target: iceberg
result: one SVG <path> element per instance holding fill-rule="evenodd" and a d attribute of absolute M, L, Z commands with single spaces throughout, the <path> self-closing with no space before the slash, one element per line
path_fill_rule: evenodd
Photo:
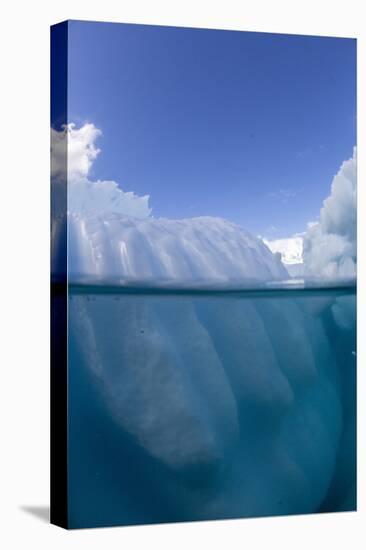
<path fill-rule="evenodd" d="M 56 140 L 56 151 L 63 139 L 69 139 L 72 152 L 67 179 L 67 213 L 55 211 L 52 245 L 57 249 L 66 231 L 68 243 L 69 321 L 69 481 L 71 526 L 143 523 L 304 513 L 355 508 L 355 355 L 355 318 L 354 297 L 338 291 L 331 293 L 278 294 L 268 289 L 257 296 L 248 290 L 289 278 L 279 253 L 272 253 L 263 241 L 231 221 L 211 216 L 174 220 L 153 217 L 147 197 L 124 191 L 113 181 L 90 181 L 89 169 L 98 152 L 93 143 L 99 133 L 90 125 L 82 131 L 70 124 Z M 60 164 L 55 164 L 54 187 L 62 194 L 65 176 Z M 233 288 L 248 292 L 224 292 Z M 181 294 L 175 290 L 183 288 L 188 292 Z M 304 258 L 311 252 L 308 243 Z"/>
<path fill-rule="evenodd" d="M 323 297 L 314 296 L 298 298 L 269 296 L 265 298 L 192 295 L 72 293 L 69 306 L 70 354 L 70 394 L 71 442 L 80 449 L 80 427 L 73 429 L 73 421 L 94 405 L 80 401 L 80 387 L 93 386 L 101 403 L 96 427 L 102 416 L 108 426 L 113 425 L 113 436 L 98 436 L 107 439 L 106 448 L 122 439 L 115 475 L 123 487 L 131 477 L 131 463 L 141 465 L 126 495 L 134 514 L 121 509 L 117 522 L 141 523 L 146 511 L 149 522 L 213 519 L 317 512 L 329 501 L 329 509 L 354 509 L 355 495 L 344 505 L 355 482 L 354 447 L 355 431 L 354 390 L 355 358 L 350 351 L 354 343 L 354 329 L 348 329 L 348 343 L 336 350 L 330 343 L 335 337 L 340 343 L 343 333 L 325 308 L 317 317 L 305 307 Z M 103 457 L 99 462 L 89 453 L 82 465 L 98 471 L 108 468 Z M 75 487 L 74 500 L 79 503 L 80 469 L 70 463 L 70 471 Z M 158 506 L 148 506 L 138 491 L 141 484 L 160 502 Z M 83 425 L 88 436 L 86 447 L 90 448 L 90 427 L 95 425 L 92 413 L 88 412 Z M 109 481 L 100 497 L 105 507 L 112 489 Z M 96 506 L 94 520 L 98 521 L 100 507 Z"/>
<path fill-rule="evenodd" d="M 338 172 L 333 178 L 330 195 L 324 201 L 320 213 L 319 222 L 310 226 L 304 238 L 304 248 L 303 252 L 305 268 L 305 273 L 311 276 L 330 278 L 355 278 L 357 265 L 357 160 L 357 152 L 355 147 L 351 158 L 343 162 Z"/>
<path fill-rule="evenodd" d="M 73 214 L 68 215 L 69 237 L 69 278 L 73 281 L 85 279 L 94 281 L 117 280 L 123 282 L 139 281 L 145 283 L 162 284 L 172 282 L 178 285 L 186 285 L 208 282 L 213 283 L 233 283 L 253 281 L 264 281 L 287 278 L 287 273 L 278 256 L 273 255 L 260 239 L 252 236 L 239 226 L 220 218 L 204 217 L 176 220 L 132 217 L 112 212 L 101 216 Z"/>
<path fill-rule="evenodd" d="M 316 512 L 322 509 L 331 487 L 336 497 L 329 499 L 331 508 L 350 509 L 354 506 L 355 471 L 351 451 L 339 462 L 339 450 L 343 440 L 351 450 L 354 427 L 351 397 L 342 394 L 341 364 L 331 345 L 330 336 L 338 338 L 340 331 L 329 312 L 336 306 L 339 319 L 347 310 L 347 331 L 353 334 L 355 323 L 352 297 L 319 296 L 275 298 L 227 297 L 225 291 L 233 284 L 245 285 L 284 279 L 287 275 L 278 255 L 274 254 L 258 239 L 234 224 L 222 219 L 207 217 L 182 220 L 139 218 L 118 213 L 77 215 L 69 212 L 69 274 L 71 281 L 91 281 L 102 287 L 111 280 L 121 285 L 138 283 L 148 293 L 124 295 L 117 290 L 105 294 L 71 293 L 69 309 L 69 328 L 71 339 L 70 370 L 83 366 L 91 384 L 97 389 L 103 413 L 115 427 L 114 439 L 127 439 L 116 475 L 122 485 L 128 484 L 130 462 L 124 463 L 124 454 L 140 466 L 139 474 L 126 493 L 127 503 L 120 511 L 115 523 L 134 523 L 227 518 Z M 223 283 L 223 290 L 219 297 L 189 294 L 191 288 L 205 289 L 205 283 L 211 288 Z M 188 287 L 188 294 L 182 296 L 153 293 L 156 283 L 160 289 Z M 137 488 L 141 484 L 157 498 L 160 506 L 147 505 Z M 70 415 L 79 408 L 79 383 L 70 392 Z M 100 510 L 97 505 L 93 522 L 99 522 Z M 80 525 L 80 512 L 75 513 L 75 524 Z M 345 361 L 352 364 L 354 358 L 348 355 Z M 75 473 L 73 485 L 80 487 Z M 91 460 L 93 468 L 101 468 Z"/>
<path fill-rule="evenodd" d="M 90 170 L 99 152 L 94 143 L 101 132 L 90 123 L 78 129 L 70 123 L 60 132 L 51 130 L 52 155 L 53 215 L 52 247 L 54 251 L 53 258 L 61 257 L 59 250 L 66 231 L 68 246 L 68 277 L 71 282 L 86 281 L 93 282 L 111 280 L 126 283 L 172 284 L 189 286 L 200 284 L 249 284 L 254 281 L 265 281 L 288 278 L 288 273 L 281 263 L 279 254 L 273 255 L 264 242 L 236 224 L 221 218 L 208 216 L 186 219 L 153 218 L 148 196 L 139 196 L 131 191 L 126 192 L 114 181 L 92 181 L 89 177 Z M 61 161 L 67 147 L 67 165 Z"/>

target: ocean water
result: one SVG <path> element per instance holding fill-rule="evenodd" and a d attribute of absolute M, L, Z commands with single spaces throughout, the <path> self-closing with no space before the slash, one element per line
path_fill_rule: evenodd
<path fill-rule="evenodd" d="M 71 528 L 266 516 L 356 510 L 356 295 L 354 286 L 326 288 L 302 288 L 292 287 L 255 290 L 201 290 L 106 286 L 70 285 L 68 300 L 68 462 L 69 520 Z"/>

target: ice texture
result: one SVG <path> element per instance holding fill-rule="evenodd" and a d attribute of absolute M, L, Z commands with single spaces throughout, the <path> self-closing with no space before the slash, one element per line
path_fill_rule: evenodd
<path fill-rule="evenodd" d="M 354 448 L 354 389 L 344 390 L 354 383 L 354 358 L 352 351 L 355 319 L 350 314 L 348 330 L 340 330 L 330 314 L 330 306 L 324 308 L 322 295 L 309 298 L 235 298 L 224 295 L 217 297 L 204 297 L 145 295 L 72 295 L 69 312 L 71 342 L 70 353 L 70 384 L 73 389 L 74 371 L 82 369 L 95 387 L 107 416 L 115 427 L 113 439 L 125 441 L 118 455 L 117 477 L 123 487 L 116 513 L 116 522 L 171 521 L 317 512 L 322 509 L 352 509 L 356 505 L 352 487 L 355 483 Z M 70 393 L 71 419 L 80 416 L 80 381 Z M 156 506 L 139 498 L 142 483 L 145 492 L 154 495 Z M 342 334 L 349 339 L 347 346 L 340 346 Z M 72 479 L 77 491 L 80 481 L 76 474 Z M 136 479 L 125 489 L 126 478 Z M 88 434 L 91 429 L 88 423 L 83 428 Z M 338 340 L 338 347 L 334 348 L 333 339 Z"/>
<path fill-rule="evenodd" d="M 84 278 L 100 281 L 111 279 L 160 283 L 172 281 L 178 284 L 193 284 L 202 281 L 226 283 L 253 280 L 265 281 L 276 279 L 287 278 L 287 272 L 280 262 L 280 258 L 272 254 L 262 241 L 235 224 L 220 218 L 204 217 L 176 220 L 132 217 L 114 213 L 98 216 L 70 213 L 68 217 L 69 231 L 69 278 L 74 281 Z"/>
<path fill-rule="evenodd" d="M 356 148 L 354 148 L 353 157 L 343 162 L 338 172 L 333 178 L 330 195 L 324 201 L 320 213 L 319 222 L 311 225 L 305 235 L 303 247 L 304 274 L 308 276 L 324 277 L 329 279 L 340 278 L 355 278 L 357 263 L 357 176 Z"/>

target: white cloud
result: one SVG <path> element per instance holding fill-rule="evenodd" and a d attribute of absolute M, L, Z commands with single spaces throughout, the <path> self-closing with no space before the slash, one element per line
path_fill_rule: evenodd
<path fill-rule="evenodd" d="M 90 169 L 100 150 L 95 147 L 95 142 L 101 133 L 102 132 L 92 124 L 86 124 L 77 130 L 74 124 L 70 124 L 67 129 L 67 138 L 68 142 L 67 146 L 68 154 L 67 158 L 68 166 L 68 176 L 69 180 L 75 180 L 81 177 L 87 177 L 89 173 Z"/>
<path fill-rule="evenodd" d="M 321 209 L 318 224 L 309 224 L 304 239 L 304 249 L 303 254 L 305 273 L 311 276 L 332 278 L 334 277 L 349 278 L 356 277 L 356 256 L 357 252 L 356 239 L 356 148 L 354 148 L 353 157 L 344 162 L 333 180 L 329 197 L 325 200 Z"/>
<path fill-rule="evenodd" d="M 140 218 L 148 217 L 151 213 L 149 205 L 149 195 L 139 196 L 131 192 L 124 192 L 115 181 L 92 181 L 89 177 L 90 170 L 100 151 L 94 143 L 102 132 L 92 124 L 85 124 L 78 129 L 72 122 L 59 131 L 51 129 L 51 174 L 54 184 L 67 181 L 68 187 L 68 212 L 78 214 L 87 214 L 97 215 L 105 212 L 122 214 Z M 67 166 L 67 180 L 66 178 L 66 164 Z"/>
<path fill-rule="evenodd" d="M 92 124 L 85 124 L 77 130 L 74 123 L 65 126 L 62 131 L 57 131 L 51 128 L 51 149 L 52 161 L 51 166 L 52 172 L 52 177 L 61 178 L 65 177 L 66 165 L 67 165 L 68 182 L 72 182 L 81 178 L 88 176 L 90 169 L 100 150 L 95 147 L 95 141 L 102 132 Z"/>
<path fill-rule="evenodd" d="M 282 203 L 286 203 L 295 198 L 302 189 L 297 189 L 297 190 L 289 188 L 282 188 L 276 191 L 270 192 L 267 195 L 268 198 L 272 198 L 280 200 Z"/>

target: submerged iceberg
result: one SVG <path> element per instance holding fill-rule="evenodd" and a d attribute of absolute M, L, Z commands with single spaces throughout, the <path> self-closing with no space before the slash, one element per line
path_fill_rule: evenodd
<path fill-rule="evenodd" d="M 304 513 L 355 509 L 355 386 L 354 327 L 340 330 L 322 303 L 322 294 L 294 298 L 271 295 L 256 298 L 221 293 L 217 295 L 107 294 L 71 294 L 69 309 L 69 380 L 70 442 L 77 459 L 70 462 L 71 517 L 77 526 L 87 525 L 80 489 L 86 472 L 98 472 L 98 480 L 87 478 L 98 498 L 90 507 L 96 524 L 157 522 Z M 112 509 L 115 520 L 105 514 Z"/>

